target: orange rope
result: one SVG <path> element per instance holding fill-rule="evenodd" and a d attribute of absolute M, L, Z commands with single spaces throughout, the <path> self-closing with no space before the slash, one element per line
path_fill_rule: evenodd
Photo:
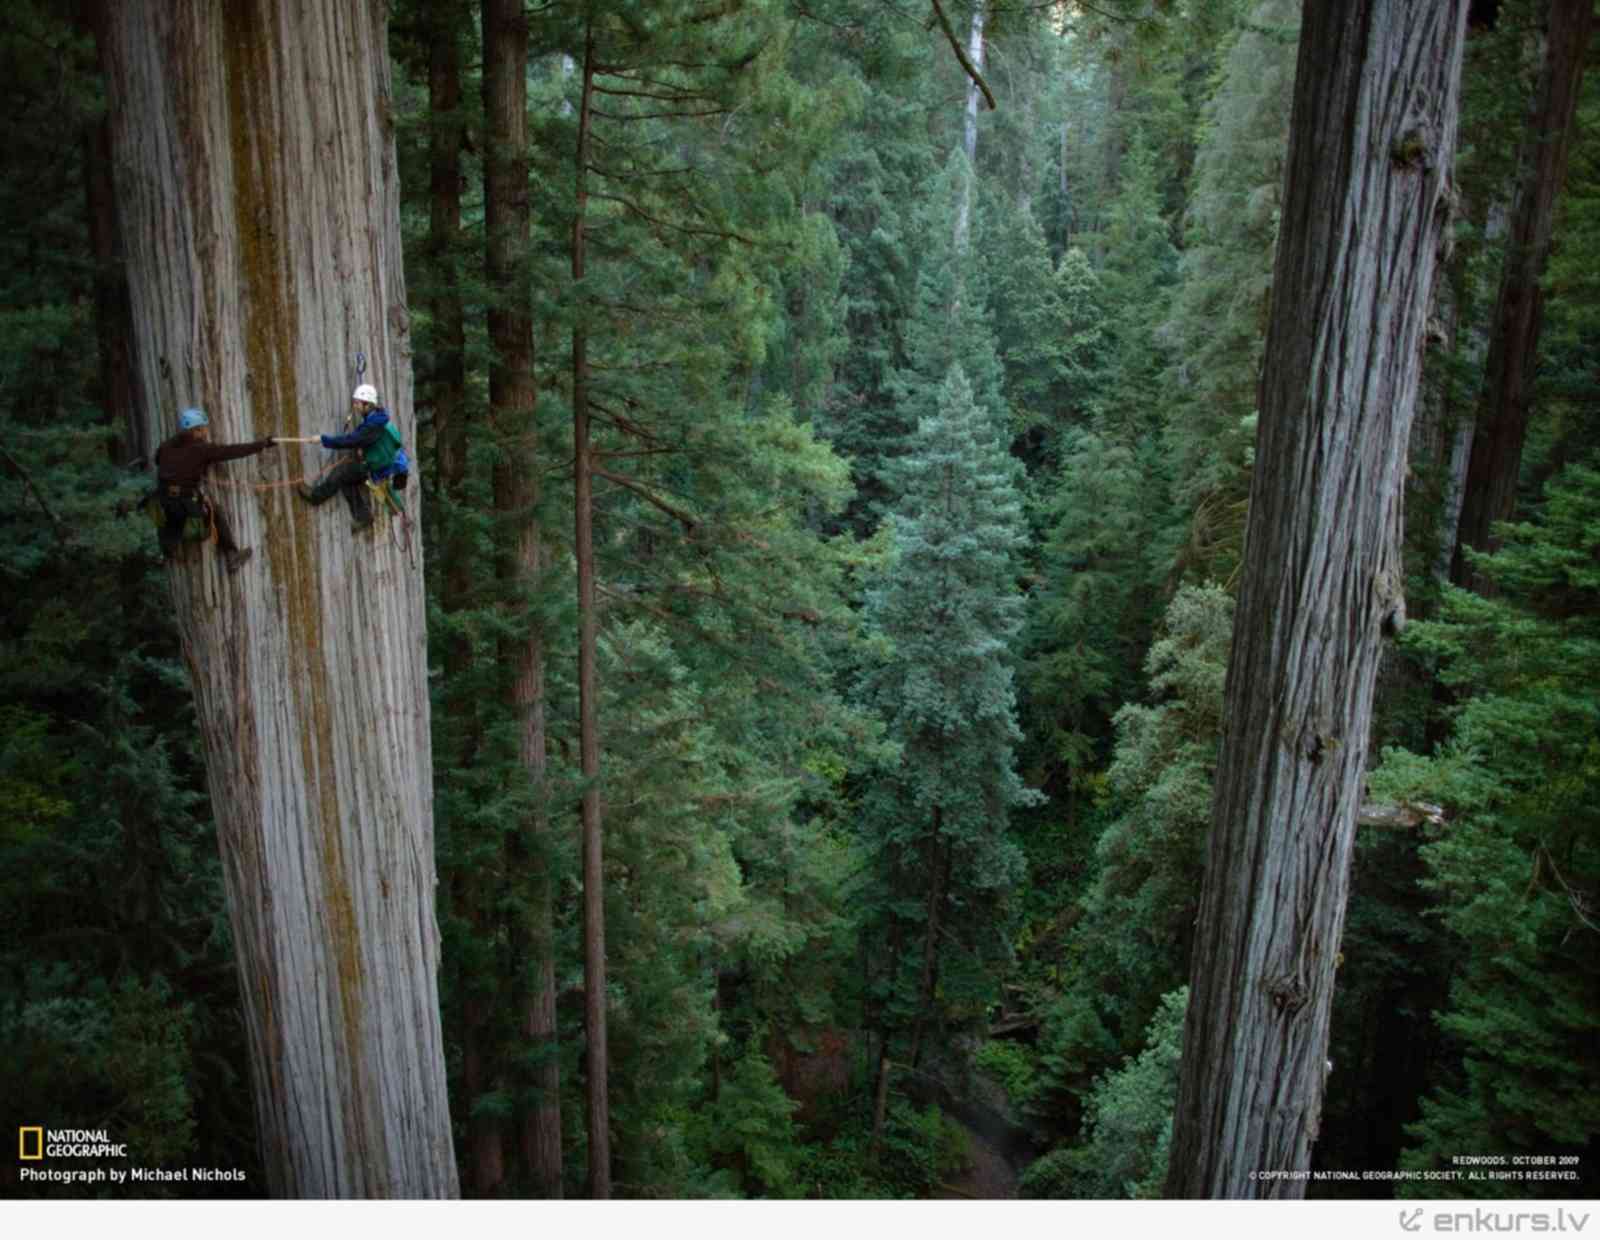
<path fill-rule="evenodd" d="M 203 486 L 216 486 L 238 490 L 269 491 L 316 481 L 331 472 L 335 466 L 331 464 L 315 474 L 273 482 L 262 482 L 256 483 L 230 480 L 216 477 L 208 478 Z"/>

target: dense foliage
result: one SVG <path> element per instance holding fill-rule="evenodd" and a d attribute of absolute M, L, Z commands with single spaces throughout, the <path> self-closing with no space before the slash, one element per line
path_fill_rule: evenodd
<path fill-rule="evenodd" d="M 986 109 L 938 26 L 895 6 L 831 0 L 730 5 L 579 0 L 530 8 L 528 193 L 533 241 L 510 273 L 486 274 L 481 32 L 470 3 L 391 5 L 395 117 L 417 352 L 417 457 L 425 496 L 445 1018 L 452 1101 L 467 1193 L 529 1194 L 525 1127 L 541 1105 L 559 1105 L 566 1192 L 581 1193 L 585 1158 L 572 465 L 575 356 L 587 358 L 594 434 L 612 1147 L 616 1192 L 635 1197 L 914 1197 L 969 1192 L 985 1146 L 1037 1197 L 1150 1197 L 1162 1185 L 1242 539 L 1298 20 L 1294 0 L 984 6 Z M 1475 594 L 1442 583 L 1438 565 L 1452 545 L 1449 448 L 1478 387 L 1530 83 L 1530 2 L 1474 27 L 1458 175 L 1463 208 L 1426 382 L 1406 531 L 1413 615 L 1386 673 L 1370 793 L 1410 825 L 1361 828 L 1318 1167 L 1427 1170 L 1466 1153 L 1576 1158 L 1580 1182 L 1461 1181 L 1459 1193 L 1593 1195 L 1599 1173 L 1598 781 L 1600 465 L 1593 460 L 1600 134 L 1591 79 L 1556 224 L 1540 373 L 1517 513 Z M 119 313 L 116 254 L 95 224 L 100 98 L 92 41 L 49 0 L 28 0 L 0 18 L 7 179 L 0 191 L 0 574 L 0 806 L 0 1095 L 51 1126 L 113 1129 L 151 1164 L 255 1166 L 244 1044 L 201 755 L 153 533 L 125 510 L 146 482 L 112 363 L 138 328 Z M 509 306 L 532 316 L 537 406 L 524 424 L 490 408 L 488 311 Z M 526 763 L 512 674 L 530 640 L 543 669 L 544 766 Z M 549 968 L 558 1035 L 531 1037 L 527 1014 Z M 530 529 L 541 552 L 533 579 L 507 567 Z M 506 470 L 536 474 L 530 503 L 507 503 Z M 440 87 L 438 48 L 456 49 L 457 95 Z M 584 279 L 573 279 L 574 224 L 589 235 Z M 586 199 L 573 158 L 591 124 Z M 973 8 L 941 6 L 964 43 Z M 584 57 L 602 68 L 584 112 Z"/>

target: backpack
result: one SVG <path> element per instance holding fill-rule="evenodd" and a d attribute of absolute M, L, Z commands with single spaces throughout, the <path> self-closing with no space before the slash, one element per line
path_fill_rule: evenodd
<path fill-rule="evenodd" d="M 391 474 L 407 472 L 410 463 L 403 450 L 401 436 L 391 418 L 384 426 L 376 441 L 365 450 L 364 459 L 370 475 L 374 480 L 381 480 Z"/>

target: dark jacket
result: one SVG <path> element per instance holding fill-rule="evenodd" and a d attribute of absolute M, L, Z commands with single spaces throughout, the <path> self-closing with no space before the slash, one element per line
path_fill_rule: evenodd
<path fill-rule="evenodd" d="M 160 445 L 156 453 L 157 476 L 161 486 L 177 486 L 187 490 L 197 489 L 206 471 L 215 463 L 251 456 L 273 445 L 270 439 L 238 444 L 215 444 L 198 438 L 190 431 L 182 431 Z"/>
<path fill-rule="evenodd" d="M 401 446 L 400 437 L 386 410 L 379 408 L 369 412 L 355 429 L 346 434 L 335 436 L 321 435 L 321 445 L 329 449 L 362 452 L 369 475 L 376 482 L 392 476 L 409 472 L 409 459 Z"/>

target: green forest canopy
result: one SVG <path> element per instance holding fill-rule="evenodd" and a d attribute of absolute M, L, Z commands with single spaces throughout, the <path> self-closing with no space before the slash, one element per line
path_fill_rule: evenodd
<path fill-rule="evenodd" d="M 1293 0 L 987 7 L 981 73 L 998 106 L 967 115 L 973 81 L 928 13 L 887 4 L 753 0 L 705 22 L 694 4 L 550 4 L 530 14 L 528 186 L 534 244 L 509 279 L 486 280 L 479 26 L 473 6 L 397 2 L 389 26 L 418 396 L 409 438 L 424 496 L 445 1034 L 463 1193 L 513 1197 L 534 1191 L 521 1136 L 555 1057 L 568 1194 L 582 1191 L 584 1153 L 571 457 L 572 341 L 581 325 L 593 374 L 602 733 L 612 1160 L 618 1196 L 919 1198 L 965 1188 L 977 1145 L 1000 1151 L 1022 1196 L 1107 1198 L 1161 1190 L 1242 540 L 1298 26 Z M 1424 373 L 1405 507 L 1409 624 L 1384 662 L 1368 792 L 1389 816 L 1359 830 L 1316 1169 L 1439 1170 L 1461 1153 L 1570 1158 L 1578 1182 L 1400 1181 L 1425 1195 L 1596 1196 L 1600 897 L 1595 418 L 1600 129 L 1588 74 L 1557 206 L 1513 525 L 1465 558 L 1481 575 L 1473 592 L 1438 571 L 1454 544 L 1452 481 L 1482 387 L 1498 293 L 1547 4 L 1475 5 L 1465 69 L 1456 233 Z M 152 530 L 120 513 L 148 484 L 117 363 L 129 338 L 116 247 L 94 218 L 105 175 L 94 41 L 49 0 L 27 0 L 0 19 L 7 118 L 0 273 L 0 562 L 11 596 L 0 632 L 0 969 L 1 1094 L 65 1127 L 114 1128 L 152 1163 L 259 1166 L 219 867 L 195 724 Z M 487 407 L 488 310 L 510 303 L 534 322 L 542 573 L 531 591 L 500 571 L 519 525 L 494 499 L 507 448 Z M 571 275 L 575 56 L 585 22 L 607 41 L 583 287 Z M 543 641 L 548 765 L 536 786 L 519 758 L 501 650 L 533 632 Z M 441 134 L 458 134 L 459 226 L 440 231 L 433 168 Z M 554 973 L 558 1038 L 531 1042 L 524 1008 L 543 951 Z M 462 51 L 460 97 L 443 107 L 428 74 L 441 33 Z M 447 405 L 467 444 L 447 472 L 435 420 Z M 1329 1178 L 1312 1195 L 1391 1191 Z M 536 802 L 555 826 L 531 839 L 522 827 Z M 964 43 L 972 9 L 949 3 L 944 15 Z"/>

